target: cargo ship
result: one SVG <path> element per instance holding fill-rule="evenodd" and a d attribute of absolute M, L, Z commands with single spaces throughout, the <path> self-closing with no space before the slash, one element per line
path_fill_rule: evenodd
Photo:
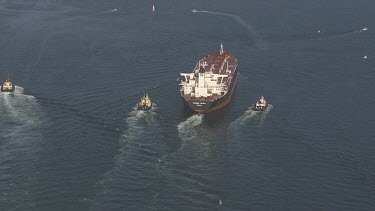
<path fill-rule="evenodd" d="M 191 73 L 180 73 L 182 78 L 180 84 L 180 93 L 185 103 L 189 108 L 198 113 L 206 113 L 214 111 L 224 107 L 229 103 L 233 95 L 238 79 L 237 69 L 238 63 L 237 59 L 230 53 L 224 51 L 222 43 L 220 46 L 220 51 L 212 53 L 199 61 Z"/>

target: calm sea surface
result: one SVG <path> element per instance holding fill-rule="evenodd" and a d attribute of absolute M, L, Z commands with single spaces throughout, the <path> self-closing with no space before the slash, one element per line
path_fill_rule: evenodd
<path fill-rule="evenodd" d="M 82 211 L 121 210 L 132 211 L 261 210 L 375 210 L 375 204 L 375 94 L 375 1 L 323 0 L 310 1 L 306 0 L 165 0 L 155 2 L 156 12 L 151 11 L 153 1 L 133 0 L 0 0 L 0 81 L 5 80 L 8 71 L 14 83 L 18 86 L 15 93 L 0 93 L 0 210 Z M 210 53 L 218 51 L 221 43 L 238 58 L 240 79 L 231 105 L 219 112 L 198 116 L 185 109 L 179 95 L 177 78 L 180 72 L 190 72 L 197 61 Z M 146 87 L 156 104 L 151 112 L 136 112 L 135 105 Z M 260 88 L 272 106 L 264 113 L 251 112 L 249 108 L 258 98 Z M 191 9 L 200 9 L 208 12 L 192 14 Z M 364 27 L 368 27 L 369 31 L 360 31 Z"/>

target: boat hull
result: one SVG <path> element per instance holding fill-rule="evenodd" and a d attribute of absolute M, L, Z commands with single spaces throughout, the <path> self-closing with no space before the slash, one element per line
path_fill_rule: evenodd
<path fill-rule="evenodd" d="M 1 88 L 1 92 L 14 92 L 15 90 L 15 86 L 12 87 L 12 89 L 4 89 L 2 85 Z"/>
<path fill-rule="evenodd" d="M 265 111 L 268 107 L 268 103 L 265 105 L 267 106 L 257 107 L 254 105 L 252 105 L 251 110 L 256 111 Z"/>
<path fill-rule="evenodd" d="M 139 106 L 138 105 L 137 110 L 141 110 L 146 111 L 150 110 L 152 107 L 146 107 L 148 106 L 141 107 L 143 106 Z"/>
<path fill-rule="evenodd" d="M 153 106 L 142 105 L 138 105 L 137 108 L 137 110 L 141 110 L 146 111 L 150 110 L 152 107 Z"/>
<path fill-rule="evenodd" d="M 225 95 L 220 98 L 211 101 L 207 100 L 198 100 L 200 99 L 192 100 L 187 100 L 181 95 L 182 98 L 184 102 L 189 108 L 195 112 L 200 113 L 206 113 L 221 109 L 222 108 L 229 104 L 231 100 L 238 81 L 238 76 L 236 71 L 233 76 L 230 87 L 229 87 L 228 91 Z"/>

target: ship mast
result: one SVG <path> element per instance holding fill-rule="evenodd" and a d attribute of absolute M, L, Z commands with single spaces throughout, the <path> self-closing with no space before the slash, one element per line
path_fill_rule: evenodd
<path fill-rule="evenodd" d="M 220 51 L 220 55 L 222 55 L 224 51 L 223 48 L 223 44 L 221 43 L 220 47 L 221 47 Z"/>

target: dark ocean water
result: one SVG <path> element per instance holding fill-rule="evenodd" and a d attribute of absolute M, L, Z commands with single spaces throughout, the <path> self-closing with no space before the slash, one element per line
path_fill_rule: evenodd
<path fill-rule="evenodd" d="M 165 0 L 155 3 L 156 13 L 151 12 L 152 1 L 89 0 L 0 0 L 0 75 L 3 81 L 8 71 L 18 88 L 14 94 L 0 93 L 0 210 L 91 210 L 171 210 L 355 210 L 375 210 L 375 113 L 372 109 L 375 104 L 374 82 L 375 78 L 375 0 L 348 1 L 264 0 L 211 0 Z M 198 60 L 210 53 L 218 50 L 220 43 L 238 58 L 241 77 L 231 105 L 221 111 L 201 116 L 194 115 L 186 110 L 180 98 L 176 79 L 180 72 L 190 72 Z M 157 106 L 150 113 L 138 112 L 134 107 L 144 88 L 148 89 Z M 272 105 L 266 113 L 252 113 L 248 107 L 257 100 L 259 87 Z M 191 13 L 190 9 L 201 9 L 212 13 Z M 369 27 L 367 32 L 358 31 L 363 27 Z"/>

